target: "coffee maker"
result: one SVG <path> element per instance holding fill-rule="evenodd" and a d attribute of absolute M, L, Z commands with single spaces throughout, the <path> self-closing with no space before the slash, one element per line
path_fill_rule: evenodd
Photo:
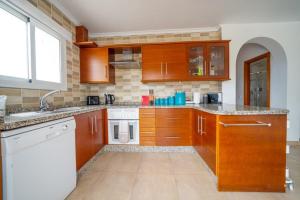
<path fill-rule="evenodd" d="M 108 105 L 112 105 L 113 104 L 115 100 L 115 96 L 112 94 L 104 94 L 105 98 L 105 104 Z"/>

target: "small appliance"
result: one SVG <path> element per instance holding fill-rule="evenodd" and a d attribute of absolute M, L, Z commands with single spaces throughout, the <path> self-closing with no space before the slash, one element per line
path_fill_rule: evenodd
<path fill-rule="evenodd" d="M 150 103 L 150 97 L 148 96 L 142 96 L 142 105 L 144 106 L 148 106 Z"/>
<path fill-rule="evenodd" d="M 104 94 L 105 98 L 105 104 L 108 105 L 112 105 L 113 104 L 115 100 L 115 96 L 111 94 Z"/>
<path fill-rule="evenodd" d="M 185 92 L 181 91 L 179 91 L 175 93 L 175 105 L 185 105 L 186 103 L 186 96 Z"/>
<path fill-rule="evenodd" d="M 200 95 L 201 97 L 200 92 L 193 92 L 193 103 L 196 104 L 200 104 Z"/>
<path fill-rule="evenodd" d="M 87 105 L 100 105 L 100 101 L 99 96 L 87 96 Z"/>
<path fill-rule="evenodd" d="M 209 104 L 222 104 L 222 93 L 220 92 L 216 93 L 208 93 L 207 96 L 208 100 L 207 100 Z"/>

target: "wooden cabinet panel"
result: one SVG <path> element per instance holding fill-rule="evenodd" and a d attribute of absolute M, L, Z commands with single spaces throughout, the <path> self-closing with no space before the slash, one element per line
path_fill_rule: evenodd
<path fill-rule="evenodd" d="M 85 114 L 76 115 L 75 117 L 76 123 L 76 167 L 78 171 L 88 160 L 89 160 L 93 153 L 93 145 L 90 145 L 93 143 L 93 139 L 91 129 L 92 122 L 93 118 L 92 119 L 89 113 L 85 113 Z"/>
<path fill-rule="evenodd" d="M 219 116 L 219 123 L 217 123 L 218 145 L 218 154 L 217 152 L 218 164 L 217 172 L 218 180 L 218 189 L 222 191 L 244 191 L 279 192 L 284 192 L 285 190 L 286 145 L 286 115 L 257 115 L 239 116 Z M 256 125 L 261 122 L 271 125 L 269 126 Z M 226 127 L 220 123 L 231 124 L 235 125 Z M 253 124 L 248 126 L 245 124 Z"/>
<path fill-rule="evenodd" d="M 94 146 L 94 154 L 98 152 L 104 145 L 104 123 L 103 112 L 101 109 L 100 111 L 93 112 L 95 121 L 94 124 L 94 132 L 93 136 Z"/>
<path fill-rule="evenodd" d="M 77 171 L 98 152 L 104 145 L 104 129 L 103 110 L 99 111 L 98 111 L 75 115 L 76 127 L 76 165 Z"/>
<path fill-rule="evenodd" d="M 109 66 L 108 60 L 109 62 L 108 53 L 108 48 L 81 48 L 80 51 L 80 82 L 83 83 L 114 83 L 114 67 L 110 65 Z"/>
<path fill-rule="evenodd" d="M 140 121 L 139 119 L 140 129 L 140 145 L 149 146 L 155 146 L 155 138 L 156 134 L 155 121 L 155 109 L 146 108 L 144 109 L 140 108 L 142 109 L 139 109 L 139 113 Z"/>
<path fill-rule="evenodd" d="M 187 63 L 185 48 L 185 44 L 163 44 L 159 45 L 144 45 L 142 48 L 142 81 L 146 82 L 147 81 L 163 81 L 182 80 L 187 78 L 187 72 L 186 61 Z"/>

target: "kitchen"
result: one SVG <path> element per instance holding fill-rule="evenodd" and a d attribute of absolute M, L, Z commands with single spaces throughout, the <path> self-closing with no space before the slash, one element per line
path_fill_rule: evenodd
<path fill-rule="evenodd" d="M 2 188 L 3 199 L 197 199 L 296 199 L 299 194 L 299 133 L 298 126 L 299 110 L 294 101 L 299 99 L 299 94 L 291 93 L 291 86 L 299 85 L 293 73 L 298 61 L 290 51 L 300 47 L 289 42 L 295 38 L 292 33 L 298 22 L 274 23 L 265 23 L 256 36 L 254 31 L 242 32 L 255 24 L 245 24 L 247 28 L 218 21 L 220 27 L 208 27 L 200 21 L 187 27 L 201 27 L 196 29 L 164 25 L 163 30 L 151 31 L 157 29 L 149 23 L 129 23 L 115 30 L 109 28 L 101 33 L 94 22 L 101 18 L 104 27 L 104 14 L 111 9 L 102 9 L 101 13 L 93 10 L 93 6 L 78 2 L 35 0 L 26 1 L 0 0 L 1 22 L 8 27 L 2 38 L 11 38 L 11 40 L 1 40 L 3 45 L 11 49 L 12 43 L 21 46 L 14 53 L 20 55 L 19 59 L 12 59 L 10 51 L 1 51 L 2 58 L 0 75 L 0 108 L 3 115 L 1 124 Z M 235 91 L 240 77 L 236 72 L 239 49 L 249 41 L 262 43 L 271 53 L 271 80 L 269 84 L 270 106 L 236 104 L 239 94 Z M 274 86 L 277 46 L 262 40 L 259 36 L 271 37 L 277 31 L 274 37 L 282 46 L 289 64 L 285 95 L 281 95 L 279 86 Z M 20 35 L 26 34 L 24 27 L 29 27 L 29 48 Z M 285 12 L 289 13 L 300 4 L 289 2 Z M 284 101 L 277 104 L 274 94 L 276 88 Z M 115 6 L 118 1 L 102 2 L 106 6 Z M 134 2 L 145 9 L 149 3 Z M 14 34 L 8 23 L 16 23 Z M 81 8 L 83 13 L 90 11 L 93 15 L 81 15 Z M 203 0 L 202 3 L 210 7 L 210 3 Z M 59 48 L 60 56 L 54 53 Z M 133 16 L 125 9 L 121 11 Z M 33 184 L 27 184 L 29 178 Z M 285 33 L 280 31 L 285 26 Z M 278 17 L 275 22 L 283 20 Z M 101 5 L 94 2 L 97 8 Z M 11 66 L 4 69 L 4 65 Z"/>

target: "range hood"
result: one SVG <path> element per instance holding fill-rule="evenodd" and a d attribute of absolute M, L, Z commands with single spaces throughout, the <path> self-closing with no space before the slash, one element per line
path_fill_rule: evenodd
<path fill-rule="evenodd" d="M 116 67 L 114 68 L 127 69 L 137 69 L 141 68 L 141 61 L 140 63 L 141 57 L 141 51 L 140 47 L 126 47 L 122 48 L 115 48 L 109 49 L 109 56 L 110 58 L 108 63 Z"/>

